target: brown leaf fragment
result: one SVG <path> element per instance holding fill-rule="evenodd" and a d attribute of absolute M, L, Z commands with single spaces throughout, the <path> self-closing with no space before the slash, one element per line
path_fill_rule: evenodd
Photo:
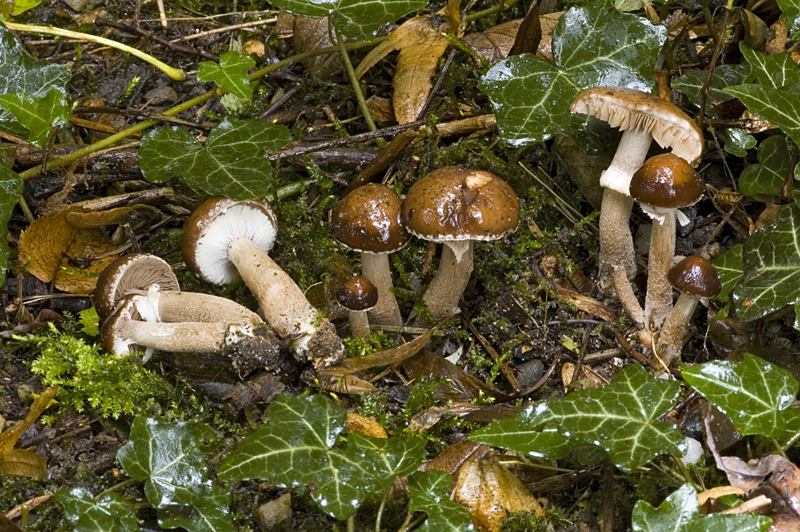
<path fill-rule="evenodd" d="M 98 276 L 103 269 L 117 259 L 119 255 L 115 252 L 118 248 L 105 233 L 98 229 L 80 229 L 66 250 L 62 254 L 62 262 L 54 278 L 56 289 L 69 293 L 82 294 L 90 294 L 94 292 Z"/>
<path fill-rule="evenodd" d="M 413 379 L 424 376 L 432 376 L 438 378 L 449 379 L 450 385 L 446 389 L 443 387 L 437 390 L 437 395 L 440 399 L 467 402 L 472 401 L 481 394 L 489 397 L 493 397 L 499 402 L 511 401 L 512 397 L 492 388 L 449 361 L 428 351 L 424 351 L 417 356 L 406 361 L 403 366 L 409 377 Z"/>
<path fill-rule="evenodd" d="M 23 530 L 16 525 L 16 524 L 3 514 L 0 511 L 0 532 L 23 532 Z"/>
<path fill-rule="evenodd" d="M 42 309 L 34 320 L 27 323 L 19 324 L 13 329 L 0 332 L 0 338 L 10 339 L 14 335 L 27 334 L 37 328 L 45 326 L 52 321 L 58 323 L 62 321 L 63 317 L 55 311 L 48 309 Z M 0 431 L 2 431 L 2 427 L 0 424 Z"/>
<path fill-rule="evenodd" d="M 544 508 L 519 479 L 512 474 L 501 464 L 488 460 L 473 457 L 460 468 L 452 498 L 470 511 L 473 522 L 478 530 L 485 532 L 498 532 L 503 519 L 511 512 L 528 511 L 540 516 L 544 515 Z"/>
<path fill-rule="evenodd" d="M 387 439 L 388 436 L 385 430 L 375 419 L 351 412 L 348 412 L 346 416 L 346 427 L 349 432 L 358 432 L 365 435 L 381 439 Z"/>
<path fill-rule="evenodd" d="M 766 44 L 765 49 L 766 53 L 770 54 L 783 53 L 786 49 L 788 37 L 788 26 L 786 21 L 781 18 L 770 26 L 770 33 L 772 36 Z"/>
<path fill-rule="evenodd" d="M 346 394 L 369 393 L 376 390 L 375 386 L 369 382 L 353 374 L 353 370 L 340 367 L 329 367 L 318 371 L 314 380 L 307 384 L 318 387 L 336 393 Z"/>
<path fill-rule="evenodd" d="M 529 5 L 528 11 L 520 26 L 513 45 L 508 55 L 519 55 L 525 53 L 536 53 L 542 37 L 542 28 L 539 15 L 539 4 L 538 0 L 534 0 Z"/>
<path fill-rule="evenodd" d="M 368 369 L 377 366 L 387 366 L 401 362 L 417 354 L 430 340 L 433 333 L 439 327 L 438 325 L 411 341 L 398 347 L 374 353 L 358 358 L 348 358 L 343 361 L 343 367 L 352 372 Z"/>
<path fill-rule="evenodd" d="M 697 494 L 699 505 L 703 505 L 710 499 L 716 499 L 728 495 L 744 496 L 745 492 L 740 488 L 732 486 L 719 486 L 704 491 Z"/>
<path fill-rule="evenodd" d="M 31 451 L 13 448 L 19 438 L 39 417 L 50 404 L 58 388 L 57 386 L 46 389 L 33 402 L 25 419 L 16 425 L 0 434 L 0 473 L 18 476 L 41 477 L 46 471 L 46 461 L 42 457 Z"/>
<path fill-rule="evenodd" d="M 419 433 L 426 432 L 435 425 L 449 416 L 449 411 L 447 407 L 439 406 L 433 406 L 418 413 L 412 417 L 408 424 L 408 430 L 415 433 Z"/>
<path fill-rule="evenodd" d="M 332 38 L 332 34 L 329 17 L 312 17 L 294 16 L 292 37 L 296 53 L 303 53 L 309 51 L 336 46 L 337 44 Z M 321 79 L 330 79 L 344 73 L 344 64 L 340 55 L 335 53 L 310 57 L 301 61 L 303 65 Z"/>
<path fill-rule="evenodd" d="M 523 19 L 514 19 L 503 23 L 488 29 L 482 32 L 475 32 L 468 34 L 463 38 L 463 42 L 469 46 L 477 55 L 485 60 L 490 64 L 494 64 L 507 57 L 513 45 L 521 23 Z"/>
<path fill-rule="evenodd" d="M 417 16 L 405 22 L 392 32 L 387 39 L 374 48 L 357 67 L 355 75 L 359 78 L 370 68 L 392 51 L 399 50 L 394 81 L 393 101 L 395 117 L 400 125 L 416 121 L 428 98 L 432 85 L 431 80 L 435 72 L 440 58 L 450 44 L 442 33 L 461 34 L 459 9 L 461 0 L 449 0 L 448 5 L 434 14 Z"/>
<path fill-rule="evenodd" d="M 419 471 L 438 470 L 443 471 L 453 476 L 453 486 L 455 485 L 456 479 L 456 473 L 462 465 L 471 459 L 476 458 L 483 459 L 491 457 L 494 452 L 492 448 L 484 444 L 465 440 L 448 447 L 436 457 L 420 466 Z"/>

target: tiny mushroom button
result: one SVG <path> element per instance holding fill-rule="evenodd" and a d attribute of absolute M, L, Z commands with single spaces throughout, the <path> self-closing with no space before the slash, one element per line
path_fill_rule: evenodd
<path fill-rule="evenodd" d="M 353 275 L 344 282 L 337 290 L 337 299 L 339 303 L 349 310 L 350 327 L 352 336 L 364 338 L 369 336 L 370 332 L 370 328 L 367 315 L 367 311 L 375 307 L 379 299 L 378 289 L 371 283 L 369 279 L 361 275 Z"/>
<path fill-rule="evenodd" d="M 512 188 L 502 180 L 487 171 L 474 171 L 458 166 L 451 166 L 438 169 L 421 178 L 409 189 L 402 207 L 402 218 L 408 231 L 419 238 L 444 244 L 437 275 L 430 284 L 423 298 L 434 319 L 438 321 L 458 314 L 458 302 L 467 284 L 473 268 L 473 242 L 477 240 L 494 240 L 515 229 L 519 218 L 519 201 Z"/>
<path fill-rule="evenodd" d="M 631 89 L 614 87 L 594 87 L 579 94 L 571 104 L 570 112 L 586 114 L 597 118 L 624 132 L 610 166 L 601 176 L 600 184 L 604 189 L 600 218 L 600 286 L 604 291 L 609 287 L 615 266 L 623 267 L 629 279 L 635 274 L 635 258 L 629 224 L 632 201 L 629 196 L 629 185 L 632 175 L 642 164 L 653 139 L 663 148 L 671 148 L 673 153 L 694 165 L 702 155 L 703 145 L 702 132 L 690 117 L 673 104 L 657 96 Z"/>
<path fill-rule="evenodd" d="M 411 237 L 400 222 L 400 198 L 388 187 L 372 183 L 357 188 L 340 201 L 331 211 L 331 227 L 334 237 L 342 244 L 361 253 L 362 274 L 374 284 L 378 291 L 378 302 L 369 313 L 370 321 L 374 324 L 400 326 L 403 322 L 399 307 L 392 291 L 393 285 L 389 264 L 389 254 L 401 250 L 408 242 Z"/>
<path fill-rule="evenodd" d="M 310 304 L 302 291 L 288 275 L 267 254 L 277 234 L 277 219 L 269 203 L 264 199 L 236 202 L 226 198 L 212 198 L 196 210 L 189 219 L 184 234 L 182 250 L 187 266 L 202 279 L 215 284 L 225 284 L 240 276 L 259 302 L 267 322 L 279 337 L 289 340 L 299 357 L 309 357 L 316 367 L 323 367 L 338 362 L 343 357 L 344 347 L 329 320 L 318 316 L 317 310 Z"/>
<path fill-rule="evenodd" d="M 676 218 L 683 226 L 689 221 L 679 209 L 690 206 L 700 200 L 704 191 L 704 183 L 699 174 L 683 159 L 672 154 L 661 154 L 648 159 L 634 175 L 630 185 L 631 196 L 640 203 L 641 207 L 653 220 L 648 261 L 648 278 L 644 317 L 646 326 L 651 330 L 656 330 L 661 325 L 672 306 L 672 297 L 667 275 L 671 267 L 675 249 L 676 227 Z"/>
<path fill-rule="evenodd" d="M 706 259 L 700 256 L 687 256 L 669 271 L 668 278 L 671 285 L 681 292 L 675 306 L 667 317 L 660 334 L 657 346 L 657 351 L 667 366 L 679 353 L 688 329 L 690 320 L 700 300 L 716 297 L 720 292 L 722 287 L 713 265 Z"/>

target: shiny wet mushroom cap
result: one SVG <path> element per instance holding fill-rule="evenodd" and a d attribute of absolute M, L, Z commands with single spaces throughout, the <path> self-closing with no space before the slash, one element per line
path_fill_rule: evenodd
<path fill-rule="evenodd" d="M 118 258 L 103 270 L 98 278 L 93 298 L 95 307 L 101 320 L 105 320 L 113 311 L 118 302 L 126 295 L 133 293 L 145 293 L 150 286 L 158 285 L 159 289 L 176 291 L 180 289 L 177 278 L 168 263 L 155 255 L 144 253 L 135 253 Z"/>
<path fill-rule="evenodd" d="M 349 310 L 349 316 L 351 332 L 354 337 L 367 337 L 370 333 L 369 321 L 366 312 L 371 309 L 378 303 L 379 295 L 377 287 L 367 278 L 361 275 L 353 275 L 344 282 L 337 290 L 337 301 Z"/>

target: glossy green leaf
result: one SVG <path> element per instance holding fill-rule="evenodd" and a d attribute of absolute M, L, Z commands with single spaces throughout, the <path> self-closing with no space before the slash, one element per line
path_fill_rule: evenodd
<path fill-rule="evenodd" d="M 732 294 L 738 318 L 744 321 L 751 321 L 762 317 L 769 313 L 800 300 L 800 209 L 795 203 L 780 208 L 777 225 L 760 229 L 744 242 L 742 251 L 743 263 L 743 278 Z"/>
<path fill-rule="evenodd" d="M 409 507 L 410 511 L 422 511 L 428 513 L 428 518 L 417 530 L 425 532 L 469 532 L 475 530 L 468 511 L 449 498 L 448 491 L 453 480 L 451 475 L 442 471 L 434 470 L 416 472 L 408 476 Z"/>
<path fill-rule="evenodd" d="M 722 288 L 716 299 L 723 302 L 729 301 L 730 293 L 742 278 L 742 256 L 743 244 L 737 244 L 712 260 L 713 265 L 722 285 Z"/>
<path fill-rule="evenodd" d="M 754 136 L 744 132 L 743 130 L 736 128 L 722 130 L 721 135 L 724 141 L 724 150 L 728 153 L 743 158 L 747 156 L 748 151 L 756 146 L 756 140 Z"/>
<path fill-rule="evenodd" d="M 787 421 L 782 412 L 790 407 L 797 395 L 800 385 L 789 372 L 751 354 L 745 354 L 743 362 L 715 361 L 696 365 L 681 372 L 684 380 L 730 418 L 735 428 L 744 435 L 761 435 L 769 437 L 777 437 L 784 434 Z"/>
<path fill-rule="evenodd" d="M 13 209 L 17 204 L 22 194 L 24 185 L 18 174 L 0 161 L 0 231 L 6 231 Z M 6 272 L 9 256 L 9 251 L 7 239 L 0 239 L 0 279 L 4 279 Z"/>
<path fill-rule="evenodd" d="M 66 86 L 71 76 L 70 70 L 62 65 L 34 59 L 17 40 L 10 30 L 0 24 L 0 95 L 19 93 L 24 93 L 42 97 L 46 96 L 50 90 L 55 89 L 66 97 L 68 95 Z M 0 129 L 18 136 L 27 136 L 28 130 L 18 122 L 10 112 L 0 108 Z"/>
<path fill-rule="evenodd" d="M 44 147 L 52 128 L 68 123 L 71 113 L 71 109 L 63 94 L 56 89 L 52 89 L 43 97 L 25 93 L 13 93 L 0 95 L 0 105 L 17 119 L 19 123 L 29 131 L 28 140 L 37 147 Z"/>
<path fill-rule="evenodd" d="M 745 195 L 750 196 L 756 194 L 776 194 L 780 191 L 789 169 L 791 162 L 791 157 L 785 138 L 780 135 L 774 135 L 761 142 L 758 149 L 758 164 L 752 164 L 745 168 L 740 175 L 738 183 L 741 192 Z"/>
<path fill-rule="evenodd" d="M 203 423 L 162 423 L 149 418 L 137 417 L 132 425 L 129 442 L 118 451 L 117 457 L 129 476 L 137 480 L 145 482 L 144 491 L 151 505 L 157 510 L 160 524 L 167 528 L 182 527 L 191 532 L 235 532 L 236 528 L 229 513 L 230 492 L 206 479 L 208 467 L 204 459 L 200 447 L 216 439 L 214 431 Z"/>
<path fill-rule="evenodd" d="M 250 57 L 231 50 L 221 55 L 219 63 L 211 61 L 200 62 L 198 66 L 197 80 L 203 82 L 213 82 L 223 90 L 248 102 L 252 96 L 252 89 L 248 75 L 248 69 L 255 67 L 255 61 Z"/>
<path fill-rule="evenodd" d="M 559 20 L 553 34 L 552 48 L 555 65 L 529 54 L 511 57 L 494 65 L 481 79 L 480 88 L 491 99 L 503 138 L 512 145 L 518 146 L 547 140 L 557 133 L 563 133 L 588 150 L 597 151 L 604 145 L 602 136 L 607 136 L 609 129 L 602 130 L 598 121 L 582 115 L 570 115 L 569 104 L 580 91 L 595 86 L 618 86 L 650 91 L 653 87 L 652 68 L 666 36 L 665 28 L 653 25 L 641 17 L 621 13 L 613 9 L 594 6 L 569 9 Z"/>
<path fill-rule="evenodd" d="M 14 0 L 14 7 L 11 13 L 12 16 L 16 16 L 41 4 L 43 0 Z"/>
<path fill-rule="evenodd" d="M 96 501 L 88 489 L 77 487 L 69 489 L 64 489 L 55 493 L 55 499 L 61 506 L 64 512 L 64 517 L 75 532 L 105 532 L 109 531 L 122 532 L 139 532 L 139 526 L 132 503 L 123 499 L 119 494 L 112 492 L 101 495 Z"/>
<path fill-rule="evenodd" d="M 256 478 L 265 479 L 280 487 L 289 488 L 313 484 L 312 497 L 322 510 L 341 521 L 353 515 L 368 494 L 377 492 L 389 486 L 396 475 L 405 475 L 417 469 L 425 457 L 424 440 L 378 439 L 355 433 L 348 436 L 346 446 L 334 446 L 345 427 L 346 412 L 321 395 L 305 398 L 297 398 L 287 394 L 280 394 L 265 411 L 270 422 L 257 428 L 252 435 L 244 439 L 236 449 L 224 459 L 218 472 L 220 478 L 233 481 Z"/>
<path fill-rule="evenodd" d="M 694 487 L 689 484 L 685 484 L 674 492 L 656 509 L 646 502 L 641 500 L 636 503 L 632 517 L 632 527 L 634 531 L 641 532 L 765 532 L 770 529 L 772 522 L 768 517 L 757 515 L 731 515 L 718 513 L 705 515 L 700 515 L 697 493 Z"/>
<path fill-rule="evenodd" d="M 729 65 L 717 65 L 713 71 L 709 91 L 706 112 L 711 114 L 713 109 L 710 104 L 710 100 L 730 100 L 732 96 L 721 91 L 728 86 L 742 84 L 750 70 L 746 64 Z M 695 70 L 675 78 L 671 82 L 672 88 L 681 92 L 688 97 L 693 104 L 700 106 L 702 99 L 702 91 L 708 74 L 708 70 Z"/>
<path fill-rule="evenodd" d="M 800 83 L 800 70 L 787 53 L 769 54 L 757 51 L 744 42 L 740 42 L 739 48 L 750 68 L 750 73 L 756 82 L 768 88 L 776 89 L 786 85 Z"/>
<path fill-rule="evenodd" d="M 796 42 L 800 40 L 800 1 L 796 0 L 777 0 L 777 4 L 782 12 L 781 18 L 787 22 L 790 39 Z"/>
<path fill-rule="evenodd" d="M 630 365 L 615 376 L 611 384 L 601 388 L 573 392 L 562 398 L 550 399 L 503 422 L 495 422 L 471 435 L 470 439 L 523 452 L 531 452 L 531 445 L 524 440 L 542 433 L 544 428 L 554 429 L 574 448 L 594 445 L 605 450 L 615 465 L 624 471 L 630 471 L 665 452 L 681 457 L 685 451 L 685 439 L 673 424 L 657 420 L 672 408 L 680 390 L 678 383 L 653 378 L 640 366 Z M 559 453 L 566 451 L 565 443 L 549 436 L 549 441 Z M 549 452 L 547 448 L 537 451 L 543 454 Z M 514 431 L 514 420 L 520 426 Z M 507 437 L 502 430 L 511 430 Z"/>
<path fill-rule="evenodd" d="M 331 16 L 331 20 L 336 29 L 347 37 L 356 40 L 369 40 L 374 37 L 376 31 L 383 25 L 396 22 L 401 17 L 413 11 L 428 8 L 428 2 L 423 0 L 273 0 L 272 5 L 294 14 L 311 17 Z"/>
<path fill-rule="evenodd" d="M 145 178 L 151 182 L 161 182 L 180 175 L 191 186 L 212 195 L 221 195 L 236 200 L 249 199 L 268 196 L 273 184 L 273 170 L 265 150 L 280 150 L 291 141 L 291 135 L 286 127 L 260 120 L 230 120 L 226 119 L 212 130 L 204 147 L 184 129 L 175 127 L 156 129 L 143 137 L 139 147 L 140 166 Z"/>

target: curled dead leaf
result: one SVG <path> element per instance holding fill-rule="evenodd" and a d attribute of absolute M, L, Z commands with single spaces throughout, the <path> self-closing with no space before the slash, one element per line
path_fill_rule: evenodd
<path fill-rule="evenodd" d="M 42 477 L 46 471 L 46 460 L 34 452 L 23 449 L 14 449 L 18 439 L 39 417 L 48 407 L 56 394 L 58 387 L 54 386 L 45 390 L 34 400 L 25 419 L 16 425 L 0 434 L 0 473 L 8 475 L 35 477 Z"/>
<path fill-rule="evenodd" d="M 375 419 L 361 415 L 356 413 L 348 412 L 346 416 L 346 427 L 349 432 L 358 432 L 362 434 L 376 438 L 387 439 L 388 436 L 385 430 Z"/>

